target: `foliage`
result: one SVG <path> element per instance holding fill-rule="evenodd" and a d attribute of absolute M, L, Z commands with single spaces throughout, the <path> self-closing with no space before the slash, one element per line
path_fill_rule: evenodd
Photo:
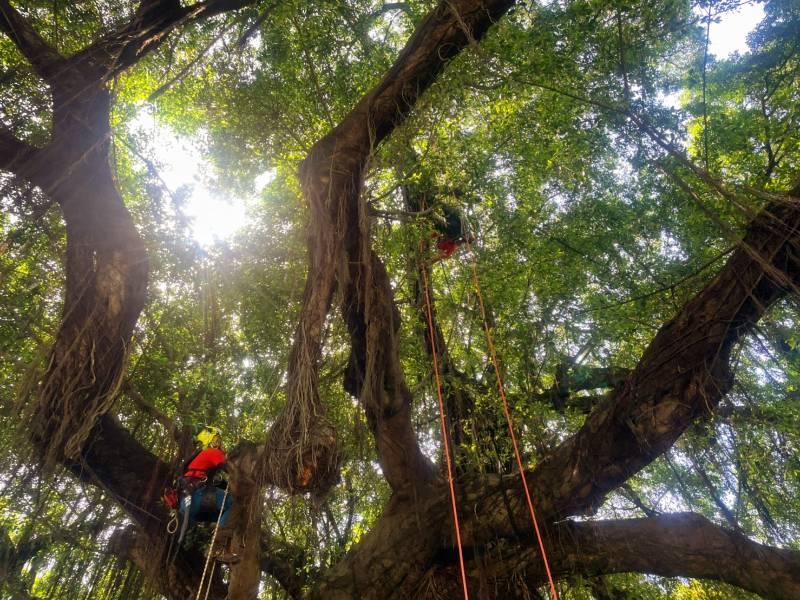
<path fill-rule="evenodd" d="M 406 214 L 401 189 L 412 184 L 464 211 L 476 234 L 473 255 L 465 250 L 432 268 L 436 311 L 453 364 L 465 375 L 476 407 L 465 421 L 471 432 L 458 454 L 462 471 L 493 470 L 510 462 L 508 441 L 487 435 L 502 423 L 472 278 L 474 256 L 527 461 L 532 465 L 585 420 L 579 408 L 557 409 L 545 394 L 556 384 L 559 365 L 632 368 L 659 327 L 711 279 L 763 200 L 746 189 L 785 191 L 798 177 L 800 99 L 797 92 L 800 13 L 791 0 L 767 1 L 764 20 L 749 37 L 750 51 L 724 59 L 704 58 L 705 19 L 730 8 L 723 2 L 576 0 L 519 6 L 482 44 L 456 59 L 403 127 L 374 155 L 366 176 L 376 249 L 388 265 L 402 317 L 402 364 L 416 398 L 414 422 L 424 450 L 436 460 L 441 446 L 431 368 L 413 288 L 419 243 L 430 238 L 431 220 Z M 382 3 L 326 0 L 277 3 L 257 30 L 241 40 L 261 11 L 247 10 L 187 30 L 112 83 L 114 92 L 114 164 L 119 188 L 147 243 L 151 264 L 148 303 L 138 323 L 116 416 L 153 452 L 170 463 L 182 460 L 170 433 L 145 409 L 152 408 L 183 426 L 212 423 L 222 426 L 229 446 L 243 439 L 263 441 L 285 398 L 286 367 L 307 268 L 305 250 L 307 216 L 296 175 L 299 160 L 383 74 L 431 3 L 407 2 L 400 9 L 381 11 Z M 105 553 L 113 533 L 128 522 L 109 495 L 80 485 L 65 473 L 40 473 L 18 418 L 17 392 L 35 376 L 60 317 L 64 232 L 58 211 L 21 182 L 3 178 L 0 267 L 0 448 L 0 527 L 16 549 L 35 540 L 41 546 L 6 579 L 6 592 L 40 598 L 155 597 L 142 574 Z M 800 363 L 797 302 L 795 298 L 778 305 L 736 352 L 736 385 L 713 418 L 695 426 L 667 453 L 608 499 L 599 516 L 641 516 L 641 506 L 660 512 L 692 510 L 765 543 L 800 549 Z M 319 504 L 270 491 L 262 527 L 277 539 L 303 547 L 309 573 L 332 565 L 369 530 L 389 498 L 363 412 L 340 384 L 350 348 L 345 328 L 338 315 L 327 323 L 320 389 L 341 436 L 346 458 L 340 485 Z M 248 224 L 233 238 L 203 249 L 193 238 L 185 207 L 193 191 L 166 189 L 152 139 L 134 125 L 143 115 L 202 146 L 215 188 L 247 200 Z M 132 14 L 132 2 L 27 3 L 26 14 L 44 36 L 68 53 Z M 4 125 L 31 142 L 41 140 L 50 117 L 49 98 L 10 42 L 0 40 L 0 95 Z M 699 599 L 750 597 L 714 582 L 665 580 L 635 575 L 614 575 L 606 580 L 632 597 Z M 736 192 L 735 200 L 722 197 L 626 117 L 626 110 L 646 116 L 662 137 Z M 564 597 L 584 598 L 597 591 L 585 581 L 563 581 Z M 264 597 L 283 597 L 278 584 L 265 576 Z M 273 180 L 256 192 L 255 177 L 269 170 Z M 665 105 L 665 98 L 680 92 L 680 107 Z M 151 101 L 151 93 L 177 76 L 171 86 Z M 580 394 L 603 394 L 607 386 Z"/>

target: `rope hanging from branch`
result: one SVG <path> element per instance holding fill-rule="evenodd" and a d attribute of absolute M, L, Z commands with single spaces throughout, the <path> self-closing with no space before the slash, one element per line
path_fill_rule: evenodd
<path fill-rule="evenodd" d="M 480 308 L 488 348 L 496 376 L 498 389 L 514 452 L 529 511 L 537 539 L 549 584 L 552 600 L 558 600 L 558 595 L 550 567 L 543 539 L 535 513 L 534 506 L 528 486 L 515 432 L 512 418 L 504 387 L 492 334 L 488 321 L 478 275 L 476 255 L 468 241 L 467 248 L 470 252 L 473 281 Z"/>
<path fill-rule="evenodd" d="M 465 600 L 469 599 L 465 566 L 458 515 L 451 457 L 450 452 L 450 441 L 448 433 L 438 365 L 437 352 L 431 305 L 426 270 L 422 267 L 423 288 L 433 364 L 440 415 L 440 423 L 445 456 L 454 527 L 458 550 L 460 571 Z"/>

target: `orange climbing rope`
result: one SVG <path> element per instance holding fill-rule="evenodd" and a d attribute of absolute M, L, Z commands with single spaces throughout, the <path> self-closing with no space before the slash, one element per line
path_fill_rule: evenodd
<path fill-rule="evenodd" d="M 477 269 L 477 258 L 468 241 L 467 248 L 470 252 L 472 259 L 472 266 L 473 280 L 481 311 L 488 347 L 496 375 L 499 393 L 502 400 L 503 408 L 509 431 L 517 464 L 524 490 L 530 515 L 533 523 L 546 573 L 548 578 L 552 599 L 558 600 L 558 596 L 554 582 L 541 533 L 536 516 L 533 503 L 526 479 L 518 444 L 499 366 L 490 326 L 489 326 L 479 281 Z"/>
<path fill-rule="evenodd" d="M 446 420 L 439 373 L 436 343 L 426 270 L 424 265 L 421 269 L 423 278 L 423 287 L 433 362 L 435 379 L 440 413 L 440 422 L 446 462 L 454 526 L 459 557 L 461 576 L 465 600 L 469 598 L 459 522 L 457 508 L 451 457 L 449 447 L 449 436 L 447 432 Z"/>

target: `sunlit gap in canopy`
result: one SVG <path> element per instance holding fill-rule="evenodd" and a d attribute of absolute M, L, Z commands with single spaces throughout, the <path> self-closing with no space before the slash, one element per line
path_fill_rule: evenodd
<path fill-rule="evenodd" d="M 720 59 L 726 58 L 735 52 L 742 54 L 748 51 L 747 36 L 763 19 L 765 15 L 763 4 L 759 2 L 750 2 L 739 5 L 736 9 L 721 15 L 718 22 L 712 19 L 709 35 L 709 53 Z M 704 14 L 698 8 L 698 16 Z"/>
<path fill-rule="evenodd" d="M 246 198 L 234 195 L 229 195 L 214 188 L 212 164 L 203 157 L 202 139 L 179 136 L 167 126 L 159 122 L 150 109 L 144 107 L 130 125 L 131 132 L 148 140 L 149 158 L 157 168 L 159 175 L 170 191 L 174 193 L 182 188 L 185 194 L 180 210 L 190 220 L 193 239 L 203 248 L 208 248 L 220 241 L 230 240 L 246 222 Z M 259 193 L 275 175 L 271 170 L 256 177 L 254 184 L 254 193 Z"/>
<path fill-rule="evenodd" d="M 754 1 L 741 4 L 733 10 L 725 12 L 716 17 L 712 16 L 712 20 L 709 31 L 708 54 L 719 60 L 726 59 L 735 53 L 744 54 L 748 52 L 747 37 L 763 19 L 765 15 L 763 3 Z M 676 108 L 680 106 L 680 97 L 684 90 L 680 90 L 663 96 L 661 100 L 664 105 Z M 698 25 L 705 27 L 707 13 L 697 7 L 695 14 L 698 20 Z"/>

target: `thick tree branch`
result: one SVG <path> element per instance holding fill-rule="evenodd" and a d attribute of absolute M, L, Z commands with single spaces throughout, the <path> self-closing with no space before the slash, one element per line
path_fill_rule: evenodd
<path fill-rule="evenodd" d="M 728 365 L 732 346 L 746 334 L 770 306 L 786 294 L 791 284 L 800 280 L 800 201 L 772 205 L 752 223 L 742 243 L 719 274 L 657 334 L 629 379 L 598 405 L 575 435 L 561 444 L 527 475 L 540 523 L 547 531 L 547 549 L 559 547 L 551 523 L 557 518 L 590 512 L 600 505 L 607 494 L 668 449 L 692 421 L 710 414 L 733 382 Z M 446 491 L 441 489 L 438 496 L 420 506 L 385 514 L 375 528 L 343 562 L 324 576 L 313 595 L 320 598 L 345 598 L 340 589 L 374 590 L 362 597 L 402 597 L 415 594 L 443 548 L 452 549 L 452 532 L 448 525 Z M 513 538 L 521 528 L 532 535 L 532 527 L 516 477 L 483 477 L 461 481 L 459 500 L 462 512 L 462 538 L 467 546 L 482 547 L 502 536 Z"/>
<path fill-rule="evenodd" d="M 172 12 L 181 8 L 180 0 L 141 0 L 136 10 L 136 18 L 143 21 L 156 19 L 155 13 L 162 12 Z"/>
<path fill-rule="evenodd" d="M 174 469 L 143 447 L 114 419 L 106 415 L 100 419 L 92 433 L 79 460 L 65 465 L 80 479 L 107 491 L 138 527 L 115 533 L 109 549 L 122 557 L 132 561 L 158 585 L 162 593 L 172 600 L 193 597 L 206 558 L 196 549 L 171 549 L 178 554 L 176 560 L 168 561 L 166 557 L 170 543 L 166 530 L 168 514 L 160 499 L 163 489 L 172 484 Z M 260 449 L 250 444 L 243 444 L 229 454 L 231 493 L 235 495 L 233 518 L 235 530 L 247 530 L 249 539 L 258 540 L 259 536 L 252 536 L 253 527 L 259 528 L 261 500 L 258 496 L 258 488 L 249 476 L 253 469 L 253 457 Z M 251 542 L 242 546 L 244 556 L 255 555 L 255 569 L 264 568 L 291 591 L 293 583 L 302 580 L 290 578 L 296 569 L 297 558 L 288 566 L 286 562 L 291 556 L 288 548 L 267 546 L 267 550 L 276 554 L 265 565 L 260 544 Z M 224 586 L 220 578 L 215 580 L 212 598 L 226 598 L 228 591 L 235 594 L 235 587 L 248 588 L 250 578 L 239 571 L 248 567 L 245 559 L 231 573 L 229 586 Z M 242 594 L 233 597 L 251 597 Z M 251 509 L 258 508 L 253 516 Z"/>
<path fill-rule="evenodd" d="M 0 30 L 8 36 L 43 79 L 48 80 L 58 72 L 64 60 L 57 50 L 47 43 L 22 15 L 10 4 L 9 0 L 0 0 Z"/>
<path fill-rule="evenodd" d="M 622 387 L 616 390 L 597 406 L 579 432 L 560 446 L 537 467 L 529 478 L 544 513 L 568 515 L 590 511 L 602 502 L 605 495 L 668 449 L 692 421 L 711 412 L 731 386 L 732 378 L 728 364 L 731 349 L 752 327 L 770 306 L 785 294 L 800 278 L 798 251 L 800 247 L 800 201 L 770 205 L 753 223 L 740 246 L 714 280 L 671 321 L 664 325 L 651 343 L 634 372 Z"/>
<path fill-rule="evenodd" d="M 143 447 L 116 419 L 106 415 L 98 420 L 79 459 L 64 465 L 81 480 L 96 486 L 108 492 L 128 514 L 133 521 L 149 534 L 160 534 L 168 519 L 167 512 L 159 501 L 164 488 L 172 482 L 172 468 Z"/>
<path fill-rule="evenodd" d="M 779 599 L 800 597 L 800 552 L 762 545 L 738 533 L 722 528 L 700 515 L 692 513 L 677 513 L 639 519 L 586 522 L 569 522 L 557 528 L 558 542 L 551 544 L 549 551 L 555 574 L 562 576 L 577 574 L 589 576 L 628 572 L 646 573 L 670 577 L 686 577 L 719 580 L 769 598 Z M 541 560 L 536 551 L 530 548 L 507 561 L 489 566 L 499 578 L 524 569 L 531 584 L 540 585 L 545 579 Z"/>
<path fill-rule="evenodd" d="M 399 325 L 390 283 L 383 264 L 370 247 L 367 208 L 362 197 L 363 171 L 374 148 L 403 122 L 422 93 L 431 85 L 447 63 L 472 41 L 481 39 L 490 26 L 512 6 L 513 0 L 464 0 L 441 2 L 419 25 L 396 61 L 384 77 L 335 128 L 311 149 L 301 168 L 301 182 L 312 213 L 313 235 L 309 237 L 310 267 L 303 307 L 290 360 L 288 414 L 322 412 L 317 388 L 318 366 L 322 331 L 336 285 L 341 286 L 342 306 L 357 364 L 363 365 L 359 394 L 375 438 L 384 475 L 394 491 L 415 489 L 428 483 L 433 473 L 429 461 L 421 452 L 410 422 L 411 397 L 400 367 L 395 333 Z M 292 422 L 280 424 L 285 430 L 292 430 Z"/>
<path fill-rule="evenodd" d="M 25 178 L 28 174 L 28 167 L 30 162 L 37 154 L 37 149 L 20 140 L 4 127 L 0 125 L 0 170 L 8 171 Z"/>
<path fill-rule="evenodd" d="M 197 550 L 180 552 L 175 559 L 167 558 L 168 545 L 163 544 L 168 537 L 165 533 L 158 537 L 145 534 L 133 527 L 115 530 L 107 545 L 106 550 L 124 560 L 132 562 L 164 596 L 171 600 L 185 600 L 189 598 L 196 598 L 197 589 L 206 557 Z M 212 582 L 208 598 L 215 600 L 228 599 L 227 590 L 218 571 Z"/>
<path fill-rule="evenodd" d="M 147 54 L 160 46 L 170 33 L 178 27 L 255 4 L 258 0 L 208 0 L 182 7 L 176 0 L 149 0 L 142 3 L 131 21 L 119 29 L 104 36 L 70 59 L 75 64 L 95 70 L 98 77 L 106 81 L 130 67 Z"/>

